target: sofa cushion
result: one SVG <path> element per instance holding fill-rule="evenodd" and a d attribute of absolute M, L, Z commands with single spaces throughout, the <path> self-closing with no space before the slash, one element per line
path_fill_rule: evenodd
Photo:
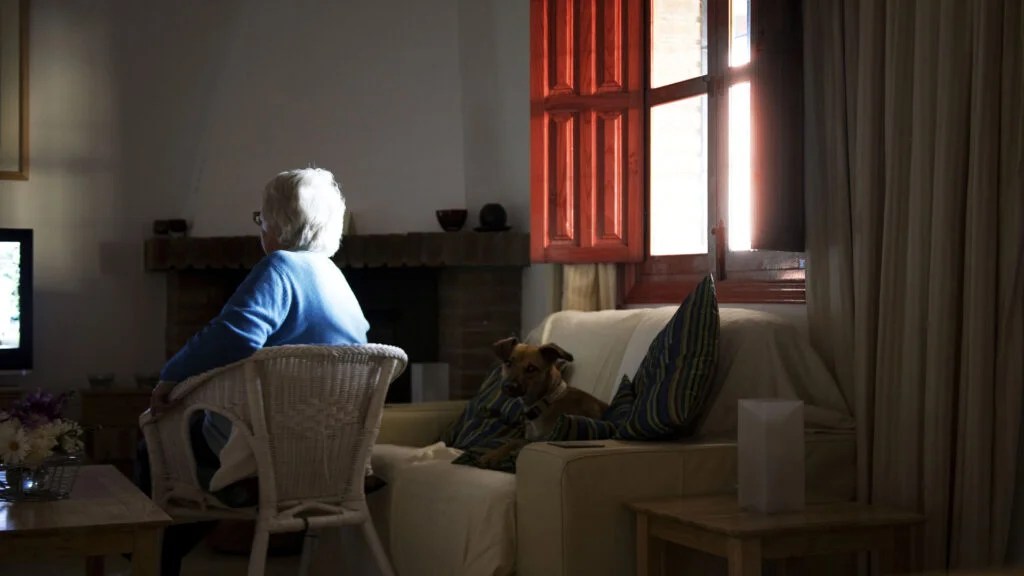
<path fill-rule="evenodd" d="M 721 336 L 713 388 L 713 400 L 705 411 L 698 433 L 703 438 L 734 438 L 736 433 L 738 400 L 744 398 L 784 398 L 804 401 L 804 422 L 807 430 L 824 431 L 853 430 L 855 425 L 850 408 L 838 385 L 818 353 L 814 349 L 804 330 L 790 315 L 762 310 L 729 307 L 722 309 L 720 318 Z"/>
<path fill-rule="evenodd" d="M 636 397 L 630 414 L 618 428 L 617 438 L 629 440 L 652 440 L 668 438 L 692 433 L 712 390 L 712 381 L 718 350 L 719 326 L 718 308 L 713 279 L 709 274 L 686 298 L 669 321 L 653 340 L 634 378 L 630 380 Z"/>
<path fill-rule="evenodd" d="M 433 449 L 406 465 L 396 468 L 389 484 L 391 505 L 388 515 L 389 546 L 395 570 L 399 574 L 426 576 L 455 574 L 505 576 L 513 574 L 515 569 L 516 537 L 516 476 L 465 466 L 452 466 L 452 450 Z"/>
<path fill-rule="evenodd" d="M 574 355 L 571 372 L 566 377 L 566 381 L 574 387 L 585 391 L 605 402 L 610 402 L 616 393 L 622 374 L 619 370 L 627 346 L 633 337 L 634 330 L 649 313 L 645 308 L 624 310 L 609 310 L 592 312 L 574 311 L 560 311 L 549 316 L 527 336 L 527 341 L 534 344 L 555 343 Z"/>

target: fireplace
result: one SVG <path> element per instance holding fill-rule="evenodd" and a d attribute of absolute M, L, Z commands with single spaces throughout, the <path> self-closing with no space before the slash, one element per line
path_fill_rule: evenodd
<path fill-rule="evenodd" d="M 370 323 L 369 341 L 400 346 L 413 362 L 446 362 L 449 366 L 449 390 L 451 399 L 469 398 L 495 364 L 490 345 L 494 340 L 518 333 L 521 320 L 522 270 L 529 262 L 529 235 L 511 232 L 491 233 L 466 232 L 351 236 L 333 259 L 343 270 Z M 257 237 L 219 237 L 211 238 L 153 238 L 146 241 L 146 270 L 167 274 L 167 321 L 164 338 L 168 357 L 178 350 L 195 332 L 214 317 L 262 254 Z M 388 402 L 408 402 L 411 397 L 409 369 L 391 386 Z"/>

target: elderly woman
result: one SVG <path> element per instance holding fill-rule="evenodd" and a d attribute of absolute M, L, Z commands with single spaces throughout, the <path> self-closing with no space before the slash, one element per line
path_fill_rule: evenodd
<path fill-rule="evenodd" d="M 155 415 L 167 408 L 170 391 L 176 383 L 203 372 L 246 358 L 263 347 L 292 344 L 366 344 L 369 325 L 341 270 L 329 259 L 339 248 L 346 204 L 331 172 L 312 168 L 281 172 L 264 187 L 262 210 L 253 214 L 266 256 L 255 266 L 217 316 L 165 364 L 150 406 Z M 219 465 L 219 455 L 230 437 L 231 423 L 221 415 L 209 413 L 193 424 L 192 445 L 201 481 L 208 486 Z M 164 576 L 179 574 L 182 557 L 208 532 L 209 524 L 173 527 L 165 533 L 161 571 Z M 251 484 L 234 485 L 214 493 L 229 505 L 253 504 L 257 495 Z M 150 488 L 147 456 L 142 448 L 137 482 L 148 493 Z"/>

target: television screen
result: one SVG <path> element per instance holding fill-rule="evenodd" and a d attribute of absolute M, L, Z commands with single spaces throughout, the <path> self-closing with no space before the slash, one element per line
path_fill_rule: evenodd
<path fill-rule="evenodd" d="M 26 372 L 32 369 L 32 248 L 33 238 L 31 230 L 0 228 L 0 372 Z"/>

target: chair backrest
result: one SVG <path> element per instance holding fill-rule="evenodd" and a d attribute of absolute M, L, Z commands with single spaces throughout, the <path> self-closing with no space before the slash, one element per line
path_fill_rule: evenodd
<path fill-rule="evenodd" d="M 247 379 L 250 384 L 250 409 L 252 418 L 255 453 L 261 480 L 261 508 L 267 511 L 296 502 L 313 500 L 343 503 L 363 500 L 365 467 L 379 431 L 385 397 L 389 386 L 405 369 L 408 357 L 400 348 L 370 343 L 360 346 L 321 346 L 297 345 L 266 348 L 255 353 L 246 364 Z"/>

